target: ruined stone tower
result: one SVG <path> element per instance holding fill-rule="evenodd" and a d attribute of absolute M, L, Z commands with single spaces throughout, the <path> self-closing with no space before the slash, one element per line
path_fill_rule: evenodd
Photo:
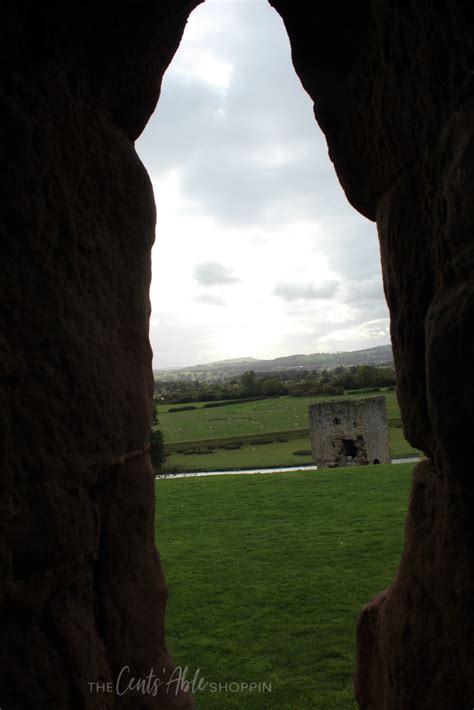
<path fill-rule="evenodd" d="M 150 263 L 156 216 L 151 180 L 133 148 L 158 101 L 163 74 L 178 47 L 188 16 L 201 0 L 106 1 L 84 2 L 6 2 L 1 5 L 2 199 L 0 230 L 0 403 L 1 476 L 0 703 L 3 709 L 190 710 L 196 706 L 184 687 L 178 698 L 167 682 L 175 668 L 165 638 L 166 585 L 155 543 L 154 475 L 148 454 L 153 392 L 152 356 L 148 339 Z M 474 483 L 472 457 L 474 319 L 474 11 L 469 0 L 400 3 L 384 0 L 339 3 L 269 0 L 286 25 L 296 72 L 310 97 L 339 180 L 351 205 L 377 225 L 397 378 L 397 392 L 406 440 L 427 457 L 415 467 L 405 531 L 405 546 L 394 581 L 367 604 L 358 623 L 355 693 L 360 710 L 441 710 L 474 707 Z M 91 681 L 114 683 L 125 664 L 137 680 L 157 670 L 159 695 L 100 696 L 89 691 Z M 296 661 L 302 649 L 290 628 L 285 652 Z M 277 578 L 288 583 L 284 559 Z M 274 624 L 282 623 L 282 611 L 275 608 Z M 300 696 L 288 699 L 292 707 L 302 706 Z M 210 614 L 217 600 L 207 599 Z"/>
<path fill-rule="evenodd" d="M 363 465 L 371 463 L 390 463 L 390 457 L 386 401 L 384 395 L 354 400 L 338 400 L 318 402 L 309 406 L 310 432 L 313 458 L 318 465 L 325 466 Z"/>

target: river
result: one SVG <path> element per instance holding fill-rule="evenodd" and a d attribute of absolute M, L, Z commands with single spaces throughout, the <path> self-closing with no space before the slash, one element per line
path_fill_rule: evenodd
<path fill-rule="evenodd" d="M 234 475 L 291 472 L 298 471 L 317 470 L 318 466 L 314 465 L 308 465 L 304 466 L 300 466 L 269 468 L 250 469 L 240 470 L 211 471 L 203 472 L 188 472 L 172 474 L 162 474 L 155 477 L 157 479 L 161 479 L 211 476 L 222 475 Z M 405 458 L 393 458 L 390 462 L 394 464 L 417 462 L 421 459 L 417 457 L 407 457 Z"/>

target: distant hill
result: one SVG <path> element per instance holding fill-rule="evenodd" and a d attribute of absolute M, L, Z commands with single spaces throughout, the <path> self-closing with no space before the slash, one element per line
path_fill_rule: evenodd
<path fill-rule="evenodd" d="M 244 366 L 245 368 L 253 366 L 256 363 L 265 362 L 256 358 L 248 357 L 238 358 L 229 359 L 207 363 L 201 365 L 189 366 L 185 369 L 191 370 L 196 369 L 218 369 L 222 367 L 237 367 Z"/>
<path fill-rule="evenodd" d="M 210 380 L 231 378 L 237 376 L 250 369 L 256 372 L 267 372 L 294 369 L 316 369 L 320 368 L 333 369 L 339 366 L 353 366 L 362 364 L 377 365 L 393 365 L 393 356 L 391 344 L 361 350 L 330 353 L 298 354 L 266 360 L 249 357 L 231 359 L 180 368 L 159 369 L 154 371 L 155 377 L 159 379 L 171 379 L 190 378 L 200 380 Z"/>

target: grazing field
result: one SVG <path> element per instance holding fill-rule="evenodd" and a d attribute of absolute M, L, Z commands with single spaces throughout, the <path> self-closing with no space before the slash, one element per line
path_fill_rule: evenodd
<path fill-rule="evenodd" d="M 221 407 L 205 408 L 202 403 L 181 406 L 196 406 L 197 410 L 168 413 L 170 409 L 180 405 L 162 405 L 158 407 L 161 428 L 166 442 L 184 442 L 208 439 L 219 439 L 231 436 L 236 436 L 262 434 L 299 429 L 307 430 L 309 426 L 308 417 L 308 404 L 327 399 L 335 399 L 326 397 L 293 397 L 286 396 L 238 404 L 230 404 Z M 398 418 L 400 415 L 395 392 L 385 392 L 389 418 Z M 353 399 L 355 395 L 345 395 L 344 398 Z M 373 395 L 363 393 L 360 397 Z"/>
<path fill-rule="evenodd" d="M 240 449 L 234 450 L 228 450 L 221 448 L 215 448 L 212 452 L 198 454 L 192 453 L 187 454 L 174 452 L 170 455 L 166 468 L 171 469 L 190 471 L 202 471 L 242 469 L 307 465 L 314 463 L 310 453 L 306 455 L 295 454 L 296 451 L 310 451 L 309 435 L 284 442 L 275 441 L 269 444 L 259 445 L 244 443 Z M 401 429 L 390 428 L 391 453 L 394 458 L 407 456 L 410 450 L 414 456 L 419 453 L 410 448 L 403 436 Z"/>
<path fill-rule="evenodd" d="M 212 684 L 238 683 L 238 692 L 212 692 L 212 686 L 196 693 L 198 710 L 246 710 L 306 708 L 316 710 L 356 710 L 352 688 L 356 621 L 363 604 L 393 581 L 401 551 L 412 464 L 299 472 L 159 480 L 156 484 L 156 537 L 168 584 L 167 643 L 178 665 L 189 667 L 188 680 L 199 670 L 200 677 Z M 240 683 L 271 683 L 271 692 L 248 692 Z"/>
<path fill-rule="evenodd" d="M 294 451 L 309 451 L 310 447 L 309 436 L 284 441 L 261 445 L 244 444 L 241 449 L 235 450 L 215 449 L 213 453 L 194 454 L 172 453 L 170 463 L 180 469 L 191 471 L 223 470 L 252 468 L 257 467 L 277 467 L 314 464 L 310 452 L 306 455 L 295 455 Z"/>
<path fill-rule="evenodd" d="M 170 469 L 192 470 L 223 470 L 233 468 L 244 468 L 286 466 L 312 463 L 311 456 L 293 455 L 296 450 L 310 450 L 308 411 L 308 404 L 328 398 L 303 397 L 299 398 L 286 396 L 242 403 L 231 403 L 216 407 L 205 407 L 203 403 L 195 403 L 181 406 L 197 407 L 193 410 L 168 412 L 180 405 L 159 405 L 160 427 L 163 431 L 168 457 L 166 466 Z M 391 453 L 394 458 L 418 454 L 405 440 L 400 425 L 400 415 L 395 392 L 383 392 L 386 398 L 390 428 Z M 240 448 L 225 450 L 224 445 L 241 444 Z M 272 439 L 266 444 L 255 444 L 256 439 Z M 372 396 L 368 394 L 346 395 L 345 398 Z"/>

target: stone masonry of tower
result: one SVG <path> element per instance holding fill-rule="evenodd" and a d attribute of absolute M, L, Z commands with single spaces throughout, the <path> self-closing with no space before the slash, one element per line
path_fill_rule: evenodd
<path fill-rule="evenodd" d="M 354 400 L 337 400 L 318 402 L 309 406 L 309 413 L 311 444 L 313 458 L 318 465 L 327 466 L 365 465 L 375 463 L 390 463 L 390 457 L 386 401 L 384 395 Z"/>

